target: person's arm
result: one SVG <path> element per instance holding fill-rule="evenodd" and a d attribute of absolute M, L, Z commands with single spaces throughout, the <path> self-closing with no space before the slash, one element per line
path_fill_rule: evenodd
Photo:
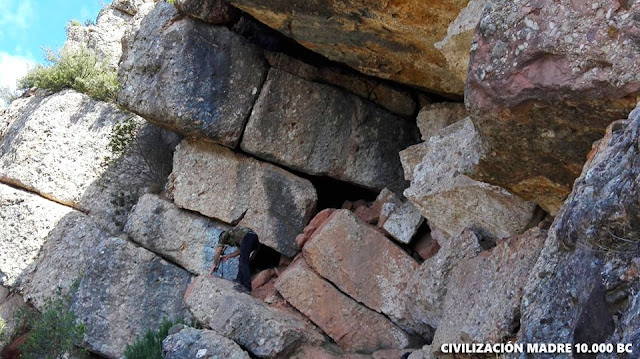
<path fill-rule="evenodd" d="M 223 255 L 222 257 L 222 261 L 227 260 L 225 259 L 236 257 L 240 255 L 240 251 L 239 249 L 228 255 Z"/>
<path fill-rule="evenodd" d="M 223 249 L 223 246 L 218 246 L 216 249 L 216 251 L 214 257 L 214 263 L 213 267 L 210 272 L 210 275 L 214 273 L 217 269 L 220 261 L 220 257 L 222 253 Z"/>

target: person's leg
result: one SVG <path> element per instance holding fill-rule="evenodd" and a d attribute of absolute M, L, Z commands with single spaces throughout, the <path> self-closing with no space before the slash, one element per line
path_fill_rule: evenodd
<path fill-rule="evenodd" d="M 240 247 L 239 269 L 238 272 L 237 281 L 244 286 L 247 290 L 251 291 L 251 276 L 249 262 L 250 255 L 257 245 L 258 241 L 257 235 L 250 233 L 244 237 Z"/>

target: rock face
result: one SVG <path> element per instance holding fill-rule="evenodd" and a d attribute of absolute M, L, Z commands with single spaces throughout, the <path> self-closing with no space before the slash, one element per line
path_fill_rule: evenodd
<path fill-rule="evenodd" d="M 319 274 L 333 283 L 342 291 L 375 311 L 386 314 L 394 320 L 400 320 L 402 313 L 402 302 L 407 279 L 418 267 L 417 263 L 406 253 L 374 228 L 364 223 L 348 210 L 339 210 L 331 216 L 327 222 L 302 249 L 308 263 Z"/>
<path fill-rule="evenodd" d="M 35 260 L 50 231 L 55 228 L 58 222 L 67 215 L 73 212 L 71 208 L 60 205 L 33 194 L 0 184 L 0 243 L 0 285 L 12 287 L 15 282 Z"/>
<path fill-rule="evenodd" d="M 366 74 L 434 90 L 441 93 L 462 94 L 467 71 L 468 55 L 473 31 L 480 18 L 481 5 L 471 6 L 465 15 L 462 10 L 470 3 L 464 0 L 440 2 L 426 1 L 412 1 L 392 4 L 326 0 L 318 2 L 290 1 L 230 0 L 231 4 L 247 12 L 260 21 L 294 39 L 304 46 L 333 60 L 345 63 Z M 484 1 L 472 1 L 471 3 L 484 3 Z"/>
<path fill-rule="evenodd" d="M 170 335 L 162 341 L 163 353 L 163 358 L 170 359 L 194 358 L 201 359 L 225 358 L 234 359 L 250 359 L 249 355 L 244 351 L 233 341 L 220 335 L 214 331 L 208 330 L 200 330 L 192 328 L 184 328 L 177 333 Z"/>
<path fill-rule="evenodd" d="M 180 11 L 194 17 L 213 24 L 221 25 L 233 22 L 235 20 L 239 17 L 240 13 L 238 10 L 231 6 L 224 0 L 208 0 L 204 1 L 196 0 L 178 0 L 173 3 Z"/>
<path fill-rule="evenodd" d="M 425 106 L 420 111 L 416 120 L 422 136 L 422 141 L 427 141 L 440 130 L 464 119 L 469 115 L 463 103 L 444 103 L 436 103 Z"/>
<path fill-rule="evenodd" d="M 553 215 L 558 212 L 580 172 L 592 142 L 600 138 L 609 123 L 622 118 L 637 104 L 636 96 L 640 87 L 638 53 L 636 49 L 637 31 L 635 20 L 640 10 L 640 4 L 627 1 L 602 3 L 568 0 L 557 1 L 545 0 L 525 5 L 526 1 L 506 1 L 500 0 L 487 7 L 474 42 L 466 95 L 466 100 L 487 150 L 473 173 L 474 179 L 499 185 L 529 200 L 535 201 Z"/>
<path fill-rule="evenodd" d="M 387 186 L 403 188 L 402 169 L 396 154 L 408 145 L 415 143 L 415 126 L 355 96 L 326 85 L 306 81 L 279 70 L 272 69 L 253 110 L 243 138 L 242 149 L 266 160 L 282 164 L 293 169 L 316 175 L 324 175 L 370 188 L 379 190 Z"/>
<path fill-rule="evenodd" d="M 462 174 L 476 163 L 482 147 L 472 122 L 469 118 L 440 130 L 424 144 L 422 161 L 413 169 L 411 187 L 404 192 L 405 196 L 417 207 L 429 223 L 454 237 L 466 228 L 472 228 L 484 236 L 495 238 L 503 238 L 522 233 L 532 217 L 535 207 L 533 203 L 523 201 L 501 188 L 473 180 Z M 405 151 L 414 151 L 413 147 Z"/>
<path fill-rule="evenodd" d="M 185 296 L 185 302 L 196 319 L 208 327 L 229 338 L 259 357 L 284 357 L 300 345 L 307 341 L 318 343 L 323 340 L 321 336 L 307 328 L 305 323 L 288 313 L 268 307 L 261 301 L 246 294 L 236 291 L 232 283 L 222 279 L 206 276 L 200 276 L 195 279 Z"/>
<path fill-rule="evenodd" d="M 179 206 L 231 224 L 237 223 L 253 228 L 259 236 L 260 242 L 287 256 L 293 257 L 298 250 L 295 238 L 308 222 L 315 208 L 317 195 L 315 189 L 310 182 L 274 166 L 231 151 L 226 148 L 201 142 L 183 141 L 177 148 L 174 158 L 174 171 L 171 176 L 171 185 L 175 203 Z"/>
<path fill-rule="evenodd" d="M 308 317 L 343 348 L 348 351 L 371 353 L 379 349 L 408 347 L 411 343 L 410 337 L 383 316 L 361 305 L 341 292 L 317 274 L 307 265 L 303 259 L 299 259 L 289 266 L 285 272 L 278 278 L 276 289 L 290 303 Z"/>
<path fill-rule="evenodd" d="M 634 258 L 637 254 L 640 229 L 637 200 L 640 189 L 638 178 L 640 166 L 640 155 L 638 149 L 638 132 L 640 128 L 640 110 L 635 109 L 628 120 L 615 122 L 608 127 L 607 134 L 596 149 L 576 182 L 572 193 L 549 231 L 549 236 L 544 249 L 529 278 L 523 300 L 520 340 L 527 342 L 603 343 L 609 341 L 637 340 L 638 322 L 630 319 L 637 310 L 637 299 L 629 297 L 638 290 L 638 263 Z"/>
<path fill-rule="evenodd" d="M 77 316 L 87 327 L 86 344 L 91 351 L 107 357 L 121 357 L 127 344 L 150 329 L 156 329 L 164 319 L 173 320 L 180 316 L 183 308 L 182 298 L 190 278 L 188 272 L 165 261 L 145 249 L 137 247 L 131 243 L 117 238 L 111 238 L 98 245 L 95 249 L 95 256 L 89 260 L 88 267 L 75 294 L 71 308 Z"/>
<path fill-rule="evenodd" d="M 150 3 L 154 0 L 115 0 L 111 3 L 111 7 L 131 15 L 136 15 L 140 9 L 145 3 Z"/>
<path fill-rule="evenodd" d="M 125 232 L 130 235 L 133 240 L 151 251 L 159 254 L 195 274 L 208 274 L 213 266 L 213 259 L 219 236 L 222 231 L 228 229 L 227 225 L 190 212 L 182 210 L 172 203 L 152 194 L 142 196 L 134 208 L 125 227 Z M 238 269 L 238 258 L 232 258 L 221 263 L 217 273 L 228 279 L 235 279 Z M 228 248 L 227 251 L 232 251 L 237 248 Z"/>
<path fill-rule="evenodd" d="M 157 124 L 188 136 L 198 136 L 234 148 L 239 140 L 247 117 L 266 76 L 266 64 L 259 49 L 223 27 L 214 27 L 193 19 L 181 17 L 172 5 L 160 2 L 142 21 L 140 29 L 134 37 L 126 39 L 118 78 L 123 87 L 118 96 L 118 102 L 123 106 Z"/>
<path fill-rule="evenodd" d="M 501 241 L 496 247 L 458 265 L 450 274 L 449 286 L 443 306 L 443 317 L 436 331 L 432 346 L 438 350 L 444 343 L 472 342 L 477 343 L 497 343 L 504 342 L 515 335 L 519 325 L 519 311 L 525 284 L 546 239 L 547 232 L 536 227 L 522 235 Z"/>

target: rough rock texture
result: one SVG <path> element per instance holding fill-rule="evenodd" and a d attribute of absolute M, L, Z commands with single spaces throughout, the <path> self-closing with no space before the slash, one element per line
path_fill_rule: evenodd
<path fill-rule="evenodd" d="M 162 183 L 171 170 L 171 152 L 175 139 L 168 133 L 152 125 L 143 125 L 144 121 L 138 117 L 120 110 L 114 105 L 92 100 L 86 95 L 70 90 L 66 90 L 49 96 L 40 95 L 14 101 L 4 116 L 9 116 L 10 122 L 4 137 L 0 141 L 0 181 L 28 189 L 54 201 L 79 209 L 90 214 L 99 225 L 113 233 L 118 233 L 124 224 L 128 212 L 139 196 L 148 186 Z M 109 138 L 117 124 L 130 120 L 139 125 L 133 143 L 121 157 L 106 161 L 105 157 L 114 157 L 109 148 Z"/>
<path fill-rule="evenodd" d="M 267 307 L 263 302 L 244 293 L 238 292 L 234 287 L 233 283 L 225 280 L 208 276 L 201 276 L 196 278 L 185 295 L 185 302 L 196 319 L 207 327 L 229 338 L 259 357 L 284 357 L 295 348 L 306 342 L 317 343 L 322 342 L 322 336 L 308 328 L 305 322 L 286 312 Z"/>
<path fill-rule="evenodd" d="M 163 260 L 152 253 L 129 242 L 118 238 L 111 238 L 98 245 L 95 249 L 95 256 L 90 259 L 88 267 L 81 281 L 72 303 L 71 309 L 87 328 L 85 339 L 87 347 L 93 352 L 109 357 L 121 357 L 127 344 L 142 335 L 148 330 L 158 328 L 163 319 L 174 320 L 180 316 L 183 308 L 182 298 L 190 278 L 189 273 Z"/>
<path fill-rule="evenodd" d="M 228 229 L 227 225 L 187 211 L 182 210 L 172 203 L 152 194 L 147 194 L 140 198 L 129 218 L 124 230 L 136 242 L 148 249 L 179 265 L 189 271 L 196 274 L 208 274 L 213 266 L 213 259 L 219 236 L 222 231 Z M 231 258 L 221 264 L 216 274 L 228 279 L 235 279 L 238 271 L 238 258 Z M 227 248 L 228 253 L 238 248 Z"/>
<path fill-rule="evenodd" d="M 452 270 L 461 262 L 474 257 L 482 251 L 477 237 L 473 232 L 466 230 L 456 237 L 451 238 L 435 228 L 432 232 L 433 237 L 439 244 L 441 248 L 436 255 L 429 259 L 424 261 L 420 267 L 408 281 L 406 290 L 403 294 L 407 299 L 404 303 L 405 312 L 403 316 L 408 323 L 425 336 L 433 335 L 433 329 L 438 327 L 442 316 L 445 297 L 450 283 L 450 279 Z"/>
<path fill-rule="evenodd" d="M 414 168 L 411 186 L 403 193 L 418 208 L 429 223 L 455 237 L 466 228 L 472 228 L 484 236 L 496 238 L 503 238 L 522 233 L 533 215 L 535 204 L 520 199 L 501 188 L 473 180 L 462 174 L 476 162 L 482 147 L 473 124 L 469 118 L 440 130 L 424 144 L 424 155 L 420 163 Z M 412 151 L 411 147 L 406 151 Z"/>
<path fill-rule="evenodd" d="M 252 112 L 243 137 L 242 149 L 266 160 L 282 164 L 293 169 L 316 175 L 324 175 L 370 188 L 379 190 L 387 186 L 394 188 L 403 188 L 402 168 L 396 154 L 402 149 L 416 142 L 416 132 L 415 125 L 387 112 L 356 96 L 326 85 L 310 82 L 276 69 L 272 69 Z"/>
<path fill-rule="evenodd" d="M 638 292 L 638 262 L 632 258 L 637 257 L 640 228 L 638 206 L 640 155 L 638 134 L 640 130 L 640 110 L 635 109 L 628 120 L 616 122 L 610 125 L 605 136 L 588 161 L 580 177 L 576 180 L 573 191 L 549 232 L 549 237 L 540 257 L 529 278 L 523 300 L 520 339 L 526 342 L 565 342 L 604 343 L 610 337 L 613 341 L 632 340 L 637 341 L 638 323 L 629 318 L 636 309 L 637 299 L 629 299 L 630 293 Z"/>
<path fill-rule="evenodd" d="M 154 0 L 115 0 L 111 3 L 111 7 L 131 15 L 136 15 L 140 9 L 145 3 L 150 3 Z"/>
<path fill-rule="evenodd" d="M 224 147 L 195 141 L 183 141 L 177 148 L 174 158 L 174 171 L 171 176 L 171 185 L 175 203 L 179 206 L 231 224 L 238 223 L 253 228 L 259 236 L 260 242 L 292 258 L 298 250 L 295 238 L 308 222 L 314 210 L 317 196 L 315 189 L 309 181 L 296 176 L 277 167 L 234 152 Z"/>
<path fill-rule="evenodd" d="M 481 5 L 469 14 L 460 14 L 469 2 L 465 0 L 440 2 L 415 0 L 395 3 L 327 0 L 314 2 L 300 1 L 290 1 L 230 0 L 231 4 L 249 13 L 260 21 L 294 39 L 304 46 L 333 60 L 345 63 L 364 73 L 394 81 L 431 89 L 441 93 L 462 94 L 466 75 L 471 35 L 480 17 Z M 459 19 L 457 28 L 449 31 L 449 27 L 459 16 L 473 20 L 466 22 Z M 433 45 L 441 41 L 441 51 Z"/>
<path fill-rule="evenodd" d="M 207 0 L 203 1 L 199 0 L 178 0 L 173 3 L 180 11 L 191 16 L 216 25 L 221 25 L 233 22 L 240 16 L 240 11 L 237 9 L 229 5 L 226 0 Z"/>
<path fill-rule="evenodd" d="M 432 346 L 437 350 L 445 343 L 498 343 L 505 342 L 516 334 L 519 325 L 521 301 L 527 279 L 537 259 L 546 239 L 547 232 L 536 227 L 521 235 L 504 240 L 492 249 L 459 264 L 450 274 L 449 285 L 442 310 L 443 315 L 435 334 Z"/>
<path fill-rule="evenodd" d="M 640 14 L 640 3 L 629 1 L 600 2 L 572 0 L 511 1 L 499 0 L 486 7 L 474 42 L 466 94 L 467 104 L 487 149 L 473 174 L 474 179 L 499 185 L 529 200 L 535 201 L 552 214 L 557 213 L 570 191 L 575 178 L 579 176 L 583 163 L 593 141 L 599 139 L 610 122 L 624 118 L 637 102 L 636 96 L 640 87 L 637 18 Z"/>
<path fill-rule="evenodd" d="M 202 137 L 234 148 L 240 138 L 245 121 L 266 76 L 266 64 L 259 50 L 224 27 L 215 27 L 193 19 L 182 17 L 172 5 L 161 2 L 141 22 L 140 29 L 134 37 L 126 37 L 123 45 L 124 51 L 119 70 L 119 78 L 122 88 L 118 96 L 118 103 L 152 122 L 185 135 Z"/>
<path fill-rule="evenodd" d="M 442 102 L 444 103 L 436 103 L 427 105 L 421 109 L 416 119 L 423 141 L 427 141 L 440 130 L 464 119 L 469 115 L 463 103 Z"/>
<path fill-rule="evenodd" d="M 390 189 L 384 188 L 378 195 L 373 203 L 370 207 L 374 217 L 377 216 L 377 226 L 381 228 L 384 224 L 393 211 L 397 208 L 402 206 L 402 200 L 394 193 Z"/>
<path fill-rule="evenodd" d="M 424 220 L 421 214 L 411 202 L 406 202 L 400 206 L 395 208 L 390 214 L 382 227 L 385 231 L 395 239 L 402 243 L 408 244 L 411 240 Z"/>
<path fill-rule="evenodd" d="M 433 353 L 432 352 L 431 345 L 425 345 L 419 350 L 413 352 L 409 355 L 408 359 L 435 359 L 435 357 Z"/>
<path fill-rule="evenodd" d="M 412 116 L 415 114 L 417 105 L 410 92 L 406 90 L 400 89 L 390 83 L 373 78 L 366 77 L 356 72 L 349 72 L 337 67 L 323 66 L 316 67 L 282 53 L 266 52 L 266 59 L 272 67 L 285 71 L 305 80 L 323 83 L 340 88 L 375 103 L 389 111 L 404 116 Z"/>
<path fill-rule="evenodd" d="M 61 219 L 74 211 L 70 208 L 60 205 L 33 194 L 0 184 L 0 285 L 11 287 L 36 258 L 50 231 L 54 229 Z"/>
<path fill-rule="evenodd" d="M 6 345 L 10 344 L 10 341 L 17 330 L 15 316 L 25 305 L 23 297 L 18 294 L 11 294 L 7 293 L 0 293 L 0 352 Z M 0 292 L 2 292 L 1 288 Z"/>
<path fill-rule="evenodd" d="M 277 279 L 276 288 L 281 295 L 297 309 L 308 317 L 343 348 L 347 351 L 353 351 L 371 353 L 379 349 L 408 347 L 411 343 L 411 338 L 404 332 L 382 315 L 371 310 L 358 303 L 340 291 L 313 271 L 302 258 L 290 265 L 284 273 Z"/>
<path fill-rule="evenodd" d="M 250 359 L 249 355 L 243 350 L 233 341 L 211 330 L 200 330 L 192 328 L 184 328 L 177 333 L 168 336 L 162 341 L 163 354 L 163 358 L 168 359 L 183 359 L 187 358 L 202 359 L 229 358 L 230 359 Z"/>
<path fill-rule="evenodd" d="M 326 208 L 318 213 L 310 222 L 304 229 L 301 234 L 298 235 L 295 240 L 299 248 L 303 248 L 303 247 L 314 234 L 317 230 L 323 226 L 331 215 L 336 211 L 336 209 L 330 208 Z"/>
<path fill-rule="evenodd" d="M 399 321 L 402 316 L 402 300 L 408 277 L 419 267 L 416 261 L 374 228 L 364 223 L 348 210 L 339 210 L 332 215 L 326 223 L 302 249 L 308 263 L 318 274 L 332 282 L 342 291 L 375 311 L 386 314 L 394 321 Z"/>

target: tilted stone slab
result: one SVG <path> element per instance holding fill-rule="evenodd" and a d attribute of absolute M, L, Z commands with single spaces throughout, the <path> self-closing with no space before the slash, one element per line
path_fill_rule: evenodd
<path fill-rule="evenodd" d="M 163 358 L 167 359 L 204 358 L 212 358 L 247 359 L 251 357 L 239 346 L 233 341 L 211 330 L 202 330 L 191 328 L 185 328 L 176 333 L 168 336 L 162 341 Z"/>
<path fill-rule="evenodd" d="M 286 269 L 276 283 L 276 289 L 289 303 L 308 317 L 343 348 L 347 351 L 353 351 L 371 353 L 381 349 L 409 347 L 412 343 L 411 338 L 408 334 L 397 327 L 384 316 L 358 303 L 337 289 L 331 283 L 316 274 L 301 257 Z"/>
<path fill-rule="evenodd" d="M 95 255 L 89 260 L 88 267 L 73 298 L 71 309 L 87 328 L 85 339 L 86 345 L 91 351 L 107 357 L 121 357 L 124 353 L 126 346 L 150 330 L 156 330 L 163 320 L 174 320 L 183 315 L 182 299 L 190 279 L 188 272 L 162 259 L 151 252 L 132 243 L 118 238 L 111 238 L 98 245 L 95 249 Z"/>
<path fill-rule="evenodd" d="M 233 283 L 223 279 L 207 276 L 201 276 L 194 279 L 185 296 L 185 302 L 196 319 L 207 327 L 229 338 L 259 357 L 284 357 L 302 344 L 308 342 L 317 344 L 323 340 L 322 336 L 309 328 L 305 322 L 283 311 L 268 307 L 265 303 L 250 295 L 237 291 Z"/>
<path fill-rule="evenodd" d="M 257 101 L 246 128 L 241 146 L 246 151 L 268 161 L 275 162 L 296 170 L 315 175 L 323 175 L 377 190 L 387 187 L 401 190 L 405 187 L 398 152 L 417 141 L 418 131 L 414 123 L 402 119 L 356 96 L 333 87 L 304 80 L 277 69 L 272 69 Z"/>
<path fill-rule="evenodd" d="M 317 196 L 315 189 L 310 182 L 275 166 L 234 152 L 224 147 L 197 141 L 183 141 L 178 147 L 174 156 L 174 167 L 170 184 L 175 203 L 179 206 L 231 224 L 237 223 L 254 229 L 258 235 L 260 242 L 287 256 L 293 256 L 299 251 L 295 239 L 309 221 L 315 207 Z"/>
<path fill-rule="evenodd" d="M 376 311 L 388 315 L 393 321 L 399 321 L 402 316 L 402 303 L 407 280 L 419 266 L 417 262 L 375 228 L 363 222 L 348 210 L 340 210 L 334 213 L 303 248 L 303 252 L 308 263 L 318 274 L 332 282 L 342 291 L 359 302 Z"/>
<path fill-rule="evenodd" d="M 160 3 L 143 19 L 136 35 L 126 39 L 119 71 L 119 81 L 123 85 L 117 100 L 121 105 L 150 121 L 184 135 L 203 137 L 226 146 L 235 147 L 239 140 L 246 120 L 266 75 L 267 67 L 261 50 L 224 27 L 216 27 L 182 15 L 170 4 Z"/>
<path fill-rule="evenodd" d="M 38 254 L 48 235 L 64 217 L 74 212 L 71 208 L 52 202 L 41 197 L 0 183 L 0 284 L 9 287 L 13 286 L 15 282 L 37 258 Z"/>
<path fill-rule="evenodd" d="M 131 214 L 125 227 L 125 231 L 133 240 L 149 250 L 166 258 L 195 274 L 208 274 L 213 266 L 213 259 L 220 233 L 229 228 L 229 226 L 194 213 L 180 209 L 176 205 L 153 194 L 147 194 L 140 198 Z M 228 279 L 234 279 L 237 275 L 239 258 L 235 257 L 221 263 L 216 274 Z M 237 247 L 227 248 L 227 253 L 237 250 Z"/>

